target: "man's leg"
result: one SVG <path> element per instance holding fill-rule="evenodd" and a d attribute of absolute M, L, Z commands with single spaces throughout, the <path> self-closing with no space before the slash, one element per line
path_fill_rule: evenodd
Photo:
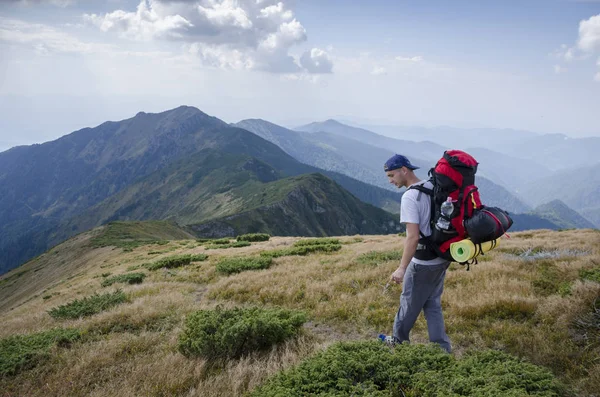
<path fill-rule="evenodd" d="M 435 265 L 430 267 L 429 277 L 434 288 L 430 296 L 426 301 L 423 308 L 425 317 L 427 321 L 429 339 L 432 343 L 436 343 L 449 353 L 451 352 L 451 346 L 449 338 L 446 333 L 441 303 L 441 298 L 443 291 L 444 282 L 446 271 L 448 264 L 444 264 L 440 265 Z"/>
<path fill-rule="evenodd" d="M 410 262 L 404 275 L 403 288 L 400 300 L 400 306 L 395 318 L 393 328 L 393 337 L 397 343 L 401 343 L 405 341 L 409 341 L 409 334 L 426 302 L 437 284 L 432 284 L 427 280 L 429 279 L 426 265 L 420 265 Z"/>

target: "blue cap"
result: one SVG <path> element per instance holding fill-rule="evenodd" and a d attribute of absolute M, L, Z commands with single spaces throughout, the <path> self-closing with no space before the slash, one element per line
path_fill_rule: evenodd
<path fill-rule="evenodd" d="M 401 167 L 405 167 L 411 170 L 415 170 L 419 168 L 411 164 L 410 160 L 404 156 L 399 154 L 396 154 L 389 159 L 388 159 L 384 165 L 384 169 L 386 172 L 389 171 L 401 168 Z"/>

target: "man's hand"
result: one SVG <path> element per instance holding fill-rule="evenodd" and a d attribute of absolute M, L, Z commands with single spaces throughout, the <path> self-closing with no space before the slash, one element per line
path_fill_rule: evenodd
<path fill-rule="evenodd" d="M 404 276 L 406 268 L 399 267 L 391 276 L 391 280 L 397 284 L 401 284 L 403 281 Z"/>

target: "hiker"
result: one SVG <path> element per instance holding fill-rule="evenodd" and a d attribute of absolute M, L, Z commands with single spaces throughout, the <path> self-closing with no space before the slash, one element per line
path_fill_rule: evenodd
<path fill-rule="evenodd" d="M 385 162 L 384 169 L 390 182 L 399 188 L 404 187 L 408 189 L 403 195 L 401 201 L 400 221 L 406 225 L 406 235 L 403 253 L 399 267 L 391 276 L 391 280 L 398 284 L 403 283 L 400 305 L 394 321 L 392 337 L 385 338 L 391 344 L 409 342 L 409 334 L 422 309 L 427 321 L 429 340 L 439 345 L 450 354 L 451 350 L 450 341 L 446 333 L 442 311 L 441 298 L 446 272 L 450 262 L 440 257 L 430 255 L 425 246 L 419 243 L 421 233 L 425 236 L 431 236 L 431 201 L 429 196 L 418 190 L 408 188 L 421 185 L 425 188 L 432 189 L 434 185 L 429 181 L 422 181 L 415 175 L 414 170 L 420 168 L 413 165 L 405 156 L 396 154 Z M 414 256 L 421 257 L 426 259 L 418 259 Z M 425 254 L 419 255 L 418 250 Z"/>

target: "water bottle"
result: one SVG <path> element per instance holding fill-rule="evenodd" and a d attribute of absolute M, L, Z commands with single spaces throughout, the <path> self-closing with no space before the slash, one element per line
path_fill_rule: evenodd
<path fill-rule="evenodd" d="M 448 230 L 450 227 L 450 217 L 454 211 L 454 207 L 452 198 L 448 197 L 446 201 L 442 204 L 440 209 L 441 215 L 436 223 L 436 227 L 440 230 Z"/>

